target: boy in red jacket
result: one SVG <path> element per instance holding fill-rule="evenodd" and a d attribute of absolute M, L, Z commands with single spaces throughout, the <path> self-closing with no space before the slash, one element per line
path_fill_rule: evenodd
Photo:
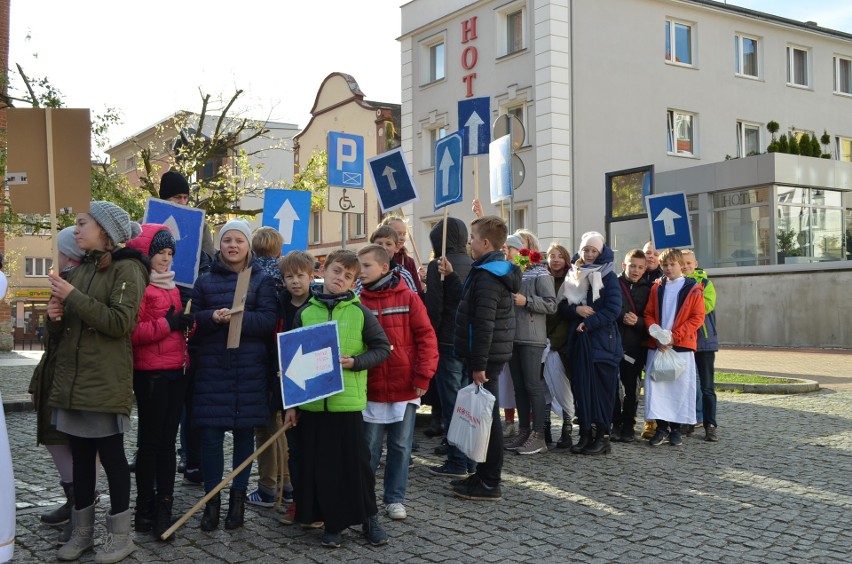
<path fill-rule="evenodd" d="M 437 340 L 423 302 L 400 278 L 399 274 L 390 271 L 390 257 L 382 246 L 373 244 L 362 248 L 358 253 L 361 269 L 362 290 L 360 297 L 361 303 L 376 315 L 391 344 L 391 355 L 388 360 L 369 370 L 367 384 L 367 406 L 363 412 L 364 432 L 371 454 L 370 464 L 374 475 L 381 456 L 384 435 L 387 430 L 387 458 L 385 467 L 383 499 L 389 519 L 404 520 L 407 515 L 404 505 L 416 412 L 421 397 L 429 387 L 429 383 L 437 368 L 438 358 Z"/>

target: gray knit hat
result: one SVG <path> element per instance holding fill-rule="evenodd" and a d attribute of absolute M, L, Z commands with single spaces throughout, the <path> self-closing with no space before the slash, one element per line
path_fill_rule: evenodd
<path fill-rule="evenodd" d="M 505 245 L 508 247 L 514 248 L 519 250 L 525 248 L 522 239 L 517 235 L 513 234 L 508 236 Z"/>
<path fill-rule="evenodd" d="M 246 220 L 239 218 L 235 218 L 223 225 L 219 232 L 219 245 L 221 248 L 221 242 L 226 232 L 234 230 L 242 232 L 251 246 L 251 239 L 252 241 L 250 226 Z"/>
<path fill-rule="evenodd" d="M 57 235 L 57 244 L 58 252 L 76 262 L 80 262 L 85 254 L 77 245 L 75 233 L 76 227 L 70 226 L 61 230 Z"/>
<path fill-rule="evenodd" d="M 121 244 L 141 234 L 141 228 L 138 223 L 131 221 L 128 213 L 118 206 L 110 202 L 104 201 L 92 201 L 90 204 L 90 209 L 89 213 L 107 234 L 114 244 Z"/>

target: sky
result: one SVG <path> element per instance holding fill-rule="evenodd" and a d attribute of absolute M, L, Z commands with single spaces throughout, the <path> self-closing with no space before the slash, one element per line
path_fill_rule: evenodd
<path fill-rule="evenodd" d="M 110 129 L 110 144 L 116 144 L 179 110 L 201 110 L 200 90 L 216 98 L 229 98 L 237 88 L 245 91 L 236 106 L 243 116 L 306 125 L 321 81 L 331 72 L 344 72 L 353 75 L 368 99 L 391 103 L 400 103 L 400 6 L 408 0 L 243 0 L 239 2 L 216 0 L 146 0 L 142 3 L 111 0 L 82 0 L 76 3 L 59 0 L 11 0 L 10 69 L 18 63 L 30 77 L 45 77 L 63 93 L 66 107 L 90 107 L 95 115 L 110 107 L 119 109 L 124 123 Z M 739 0 L 729 3 L 802 21 L 812 20 L 825 27 L 852 33 L 852 2 L 846 0 Z M 24 85 L 12 72 L 11 86 L 20 92 Z"/>

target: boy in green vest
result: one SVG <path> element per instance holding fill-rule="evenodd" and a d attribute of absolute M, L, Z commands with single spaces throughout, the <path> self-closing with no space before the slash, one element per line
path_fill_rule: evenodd
<path fill-rule="evenodd" d="M 361 524 L 364 535 L 375 546 L 386 544 L 389 538 L 378 522 L 375 494 L 375 480 L 370 465 L 370 454 L 364 435 L 362 411 L 366 406 L 367 390 L 367 371 L 386 360 L 390 355 L 391 348 L 387 336 L 373 314 L 362 305 L 352 289 L 360 273 L 360 264 L 354 251 L 340 250 L 329 254 L 322 270 L 324 284 L 316 287 L 308 302 L 295 315 L 294 328 L 315 325 L 334 320 L 338 321 L 338 328 L 344 388 L 340 393 L 287 410 L 285 421 L 295 425 L 302 451 L 298 462 L 301 484 L 295 491 L 296 518 L 299 523 L 325 522 L 325 530 L 321 540 L 324 547 L 338 548 L 342 540 L 341 532 L 351 525 Z"/>

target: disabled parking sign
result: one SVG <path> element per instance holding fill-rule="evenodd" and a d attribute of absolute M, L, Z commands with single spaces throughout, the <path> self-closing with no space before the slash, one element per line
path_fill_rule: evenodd
<path fill-rule="evenodd" d="M 343 376 L 340 361 L 340 351 L 337 320 L 277 334 L 277 339 L 281 380 L 281 390 L 284 409 L 290 408 L 333 395 L 343 390 Z"/>

